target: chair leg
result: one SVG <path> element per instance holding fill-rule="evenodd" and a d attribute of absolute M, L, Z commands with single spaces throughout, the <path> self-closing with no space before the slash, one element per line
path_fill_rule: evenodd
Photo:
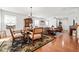
<path fill-rule="evenodd" d="M 43 41 L 43 35 L 41 35 L 41 41 Z"/>
<path fill-rule="evenodd" d="M 16 47 L 14 45 L 14 41 L 12 41 L 12 47 Z"/>
<path fill-rule="evenodd" d="M 41 42 L 43 42 L 43 38 L 40 38 Z"/>
<path fill-rule="evenodd" d="M 34 41 L 32 39 L 32 44 L 34 47 Z"/>

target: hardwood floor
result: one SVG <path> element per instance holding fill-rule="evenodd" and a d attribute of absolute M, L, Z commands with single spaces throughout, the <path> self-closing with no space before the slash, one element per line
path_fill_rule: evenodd
<path fill-rule="evenodd" d="M 56 36 L 56 39 L 53 41 L 40 48 L 35 51 L 36 52 L 75 52 L 79 51 L 79 39 L 76 39 L 75 36 L 71 37 L 70 37 L 68 32 L 64 32 Z"/>

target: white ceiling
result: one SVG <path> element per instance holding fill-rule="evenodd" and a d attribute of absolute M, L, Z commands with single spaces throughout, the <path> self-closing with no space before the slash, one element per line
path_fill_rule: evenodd
<path fill-rule="evenodd" d="M 32 10 L 33 15 L 38 16 L 44 16 L 48 17 L 55 16 L 78 16 L 79 14 L 79 8 L 77 7 L 33 7 Z M 4 7 L 1 9 L 13 12 L 22 14 L 27 15 L 30 13 L 30 8 L 28 7 Z"/>
<path fill-rule="evenodd" d="M 33 13 L 34 15 L 38 15 L 42 16 L 40 15 L 45 16 L 49 16 L 47 17 L 56 16 L 78 16 L 79 14 L 79 8 L 69 8 L 65 7 L 67 8 L 63 7 L 51 7 L 53 8 L 49 7 L 45 7 L 47 8 L 35 8 L 33 9 Z"/>
<path fill-rule="evenodd" d="M 2 7 L 1 9 L 12 12 L 23 14 L 26 14 L 27 10 L 26 12 L 27 8 L 23 7 Z"/>

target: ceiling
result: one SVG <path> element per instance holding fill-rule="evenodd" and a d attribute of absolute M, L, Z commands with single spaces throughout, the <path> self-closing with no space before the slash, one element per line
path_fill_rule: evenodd
<path fill-rule="evenodd" d="M 35 16 L 50 17 L 55 16 L 78 16 L 79 14 L 79 8 L 77 7 L 32 7 L 32 14 Z M 13 12 L 22 14 L 26 15 L 30 14 L 31 11 L 29 7 L 2 7 L 1 9 Z"/>
<path fill-rule="evenodd" d="M 26 14 L 26 8 L 24 7 L 4 7 L 0 8 L 1 9 L 12 12 L 23 14 Z"/>

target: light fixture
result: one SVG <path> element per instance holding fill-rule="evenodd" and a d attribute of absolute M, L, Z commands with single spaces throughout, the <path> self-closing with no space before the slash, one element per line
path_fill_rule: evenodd
<path fill-rule="evenodd" d="M 27 7 L 26 10 L 26 18 L 32 18 L 32 7 Z"/>
<path fill-rule="evenodd" d="M 32 7 L 30 7 L 30 17 L 32 17 Z"/>

